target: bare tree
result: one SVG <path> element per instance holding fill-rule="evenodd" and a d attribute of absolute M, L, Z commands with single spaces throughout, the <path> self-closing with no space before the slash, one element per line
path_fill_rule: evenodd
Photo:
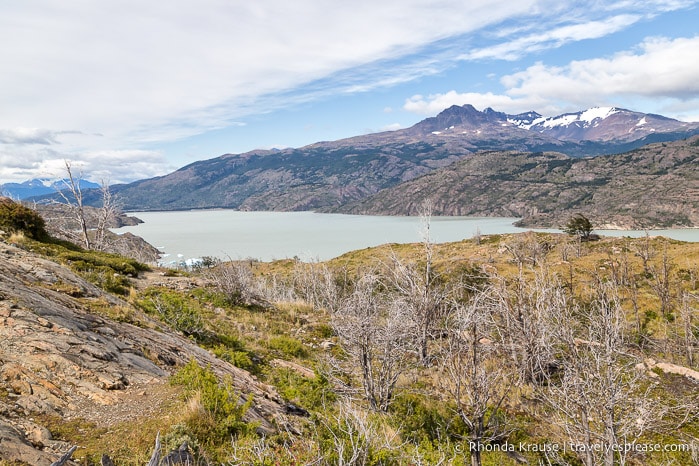
<path fill-rule="evenodd" d="M 660 310 L 663 317 L 668 319 L 668 314 L 671 310 L 673 297 L 672 294 L 673 289 L 672 276 L 672 265 L 670 262 L 667 249 L 667 244 L 665 244 L 663 250 L 660 263 L 657 267 L 652 264 L 649 266 L 644 262 L 644 267 L 652 276 L 650 283 L 657 296 L 660 301 Z"/>
<path fill-rule="evenodd" d="M 57 203 L 58 212 L 53 212 L 53 216 L 48 219 L 49 226 L 60 236 L 82 245 L 86 249 L 103 250 L 114 249 L 112 243 L 115 235 L 109 232 L 109 227 L 113 225 L 115 219 L 119 212 L 119 208 L 115 198 L 112 194 L 106 181 L 102 181 L 100 189 L 100 196 L 102 204 L 99 208 L 91 207 L 85 204 L 85 198 L 82 188 L 82 174 L 76 175 L 70 162 L 64 160 L 66 177 L 63 181 L 64 189 L 58 190 L 58 194 L 64 202 Z"/>
<path fill-rule="evenodd" d="M 542 241 L 537 237 L 536 233 L 528 232 L 522 235 L 514 235 L 511 240 L 504 244 L 505 249 L 512 254 L 514 262 L 521 268 L 527 264 L 533 266 L 537 266 L 540 262 L 544 260 L 551 248 L 550 244 L 546 241 Z"/>
<path fill-rule="evenodd" d="M 110 246 L 109 241 L 109 227 L 114 221 L 119 212 L 119 208 L 109 188 L 108 182 L 103 180 L 100 187 L 102 204 L 97 213 L 97 218 L 93 243 L 93 248 L 99 250 L 105 250 Z"/>
<path fill-rule="evenodd" d="M 297 263 L 293 272 L 293 288 L 298 295 L 308 303 L 312 304 L 317 309 L 324 309 L 332 312 L 336 312 L 344 295 L 345 291 L 349 288 L 349 281 L 346 269 L 332 270 L 325 264 L 307 263 Z"/>
<path fill-rule="evenodd" d="M 522 272 L 508 284 L 504 279 L 493 279 L 494 282 L 490 289 L 496 301 L 493 314 L 497 319 L 501 339 L 523 383 L 543 383 L 550 373 L 556 370 L 555 348 L 552 343 L 554 338 L 554 321 L 569 305 L 569 295 L 562 284 L 544 266 L 536 269 L 533 277 L 525 276 Z"/>
<path fill-rule="evenodd" d="M 642 259 L 644 271 L 646 275 L 649 273 L 649 261 L 653 259 L 656 254 L 655 248 L 653 246 L 648 232 L 645 232 L 645 237 L 644 235 L 643 241 L 634 243 L 634 251 L 636 255 Z"/>
<path fill-rule="evenodd" d="M 83 245 L 87 249 L 91 249 L 91 241 L 88 232 L 88 228 L 83 199 L 83 195 L 81 185 L 81 176 L 74 176 L 71 164 L 68 160 L 64 160 L 67 179 L 64 179 L 64 184 L 69 194 L 66 194 L 65 190 L 58 190 L 59 195 L 63 198 L 65 205 L 69 207 L 71 215 L 78 225 Z"/>
<path fill-rule="evenodd" d="M 410 325 L 410 319 L 403 307 L 387 293 L 381 292 L 382 284 L 377 274 L 369 272 L 362 275 L 357 281 L 352 292 L 342 302 L 337 311 L 332 313 L 331 323 L 340 340 L 340 344 L 346 355 L 345 361 L 336 361 L 348 374 L 359 368 L 364 397 L 372 409 L 386 411 L 393 399 L 398 379 L 412 364 L 409 354 L 414 348 L 413 330 Z"/>
<path fill-rule="evenodd" d="M 506 422 L 500 409 L 507 396 L 513 382 L 508 369 L 498 357 L 498 343 L 495 339 L 497 334 L 492 316 L 494 302 L 491 291 L 487 289 L 478 293 L 465 305 L 455 303 L 449 316 L 447 328 L 448 332 L 447 343 L 441 355 L 440 373 L 444 391 L 449 393 L 456 406 L 456 412 L 469 429 L 469 443 L 472 466 L 480 466 L 482 462 L 482 453 L 484 445 L 505 435 Z"/>
<path fill-rule="evenodd" d="M 663 408 L 658 406 L 650 395 L 653 385 L 649 385 L 645 391 L 641 389 L 643 373 L 635 369 L 638 359 L 625 351 L 624 330 L 624 318 L 616 288 L 610 283 L 599 281 L 596 285 L 597 295 L 591 304 L 587 317 L 574 306 L 568 306 L 567 311 L 559 313 L 556 325 L 556 342 L 560 355 L 561 371 L 550 374 L 547 383 L 539 387 L 539 395 L 549 407 L 548 419 L 557 427 L 570 445 L 575 446 L 574 452 L 585 466 L 626 464 L 628 451 L 617 447 L 636 443 L 640 436 L 656 424 L 662 415 Z M 566 463 L 564 458 L 558 458 L 558 462 Z"/>
<path fill-rule="evenodd" d="M 446 301 L 448 297 L 448 290 L 446 285 L 433 270 L 431 249 L 426 246 L 425 265 L 420 265 L 414 262 L 405 262 L 392 253 L 388 274 L 388 286 L 397 292 L 396 298 L 406 311 L 407 315 L 416 331 L 417 344 L 420 360 L 423 365 L 427 366 L 430 360 L 429 349 L 429 343 L 433 336 L 437 323 L 444 315 Z"/>
<path fill-rule="evenodd" d="M 255 279 L 251 266 L 247 262 L 239 261 L 229 261 L 208 269 L 203 272 L 204 277 L 211 281 L 218 290 L 225 295 L 230 302 L 235 305 L 256 306 L 264 308 L 272 306 L 266 298 L 260 282 Z"/>
<path fill-rule="evenodd" d="M 425 201 L 422 206 L 421 219 L 422 255 L 418 261 L 407 262 L 401 259 L 393 251 L 390 257 L 390 262 L 387 267 L 388 288 L 395 290 L 415 329 L 420 360 L 423 365 L 427 366 L 430 362 L 429 349 L 429 343 L 433 336 L 436 324 L 444 315 L 445 304 L 449 293 L 448 288 L 434 268 L 434 244 L 430 235 L 431 225 L 432 205 L 431 201 Z"/>
<path fill-rule="evenodd" d="M 688 366 L 693 368 L 699 365 L 697 354 L 699 350 L 699 296 L 688 292 L 683 292 L 682 295 L 681 303 L 678 309 L 678 314 L 675 320 L 676 334 L 676 339 L 678 343 L 678 353 L 684 354 L 685 361 Z"/>
<path fill-rule="evenodd" d="M 332 449 L 335 454 L 332 463 L 327 461 L 322 464 L 332 464 L 336 466 L 355 466 L 377 464 L 372 456 L 380 451 L 387 451 L 398 450 L 402 445 L 399 441 L 400 430 L 389 431 L 383 428 L 378 420 L 372 417 L 371 413 L 361 409 L 353 404 L 351 400 L 344 398 L 337 405 L 337 410 L 325 419 L 321 419 L 321 425 L 332 442 Z"/>

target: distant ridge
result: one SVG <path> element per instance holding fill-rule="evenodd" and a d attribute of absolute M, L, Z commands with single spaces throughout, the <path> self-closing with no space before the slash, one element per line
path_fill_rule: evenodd
<path fill-rule="evenodd" d="M 687 140 L 653 144 L 622 154 L 585 159 L 571 158 L 559 153 L 483 152 L 467 157 L 449 166 L 394 187 L 386 189 L 353 205 L 344 206 L 334 211 L 346 213 L 381 215 L 418 215 L 426 198 L 432 201 L 435 215 L 446 215 L 522 217 L 521 226 L 561 228 L 573 214 L 582 213 L 590 218 L 597 227 L 632 229 L 668 228 L 699 226 L 699 135 Z"/>
<path fill-rule="evenodd" d="M 67 180 L 32 179 L 19 183 L 10 183 L 0 184 L 0 195 L 4 195 L 14 199 L 21 200 L 37 196 L 53 194 L 59 191 L 67 189 Z M 89 189 L 100 188 L 99 184 L 84 180 L 79 180 L 79 186 L 83 189 Z"/>
<path fill-rule="evenodd" d="M 216 158 L 195 162 L 167 175 L 112 187 L 126 210 L 168 210 L 214 208 L 229 208 L 243 210 L 330 210 L 358 202 L 386 189 L 427 174 L 480 151 L 557 152 L 573 157 L 583 157 L 621 153 L 650 143 L 683 139 L 699 132 L 699 123 L 685 123 L 677 120 L 615 108 L 596 108 L 546 119 L 535 111 L 511 115 L 488 108 L 480 111 L 469 105 L 451 107 L 406 129 L 363 135 L 335 141 L 318 142 L 304 147 L 270 151 L 258 150 L 242 154 L 226 154 Z M 92 202 L 99 203 L 99 196 L 95 195 Z"/>

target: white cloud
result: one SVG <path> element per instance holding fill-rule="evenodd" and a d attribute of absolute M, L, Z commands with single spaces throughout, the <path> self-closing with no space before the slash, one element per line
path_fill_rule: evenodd
<path fill-rule="evenodd" d="M 387 2 L 364 0 L 348 3 L 335 2 L 331 7 L 314 0 L 285 1 L 277 0 L 254 3 L 177 0 L 168 2 L 167 9 L 157 2 L 121 1 L 26 1 L 3 6 L 0 26 L 0 63 L 8 64 L 0 75 L 0 127 L 23 126 L 101 132 L 109 139 L 135 135 L 146 140 L 194 134 L 203 129 L 219 127 L 240 116 L 240 109 L 254 105 L 258 96 L 284 91 L 351 67 L 408 53 L 432 41 L 467 32 L 524 12 L 537 1 L 529 0 L 513 5 L 505 0 L 472 2 L 466 5 L 459 0 Z"/>
<path fill-rule="evenodd" d="M 398 130 L 402 128 L 402 125 L 399 123 L 394 123 L 383 126 L 380 130 L 381 131 L 393 131 Z"/>
<path fill-rule="evenodd" d="M 607 58 L 574 61 L 563 67 L 547 66 L 541 63 L 532 66 L 521 72 L 503 77 L 502 82 L 508 89 L 507 94 L 515 98 L 557 100 L 577 104 L 596 102 L 610 102 L 616 98 L 631 95 L 644 97 L 685 99 L 699 97 L 699 62 L 691 59 L 699 48 L 699 36 L 691 38 L 668 39 L 662 38 L 649 38 L 640 45 L 637 51 L 626 51 Z"/>
<path fill-rule="evenodd" d="M 57 142 L 55 133 L 46 129 L 32 128 L 23 128 L 1 129 L 0 127 L 0 144 L 34 144 L 47 145 L 54 144 Z"/>
<path fill-rule="evenodd" d="M 18 182 L 33 178 L 44 178 L 57 179 L 65 176 L 65 160 L 69 161 L 75 173 L 87 179 L 98 182 L 102 180 L 112 183 L 124 182 L 166 174 L 176 168 L 167 162 L 162 153 L 156 151 L 132 150 L 94 151 L 77 154 L 67 153 L 47 148 L 37 149 L 25 146 L 6 146 L 0 152 L 0 179 L 4 182 Z"/>
<path fill-rule="evenodd" d="M 640 15 L 623 14 L 602 20 L 560 26 L 554 29 L 531 34 L 492 46 L 474 50 L 459 57 L 462 60 L 492 59 L 517 60 L 526 54 L 545 49 L 558 47 L 570 42 L 602 37 L 618 31 L 625 28 L 641 19 Z"/>
<path fill-rule="evenodd" d="M 512 113 L 535 110 L 545 115 L 551 115 L 566 111 L 578 110 L 595 105 L 610 105 L 623 106 L 625 101 L 633 101 L 636 105 L 632 110 L 660 113 L 686 121 L 697 121 L 697 107 L 699 103 L 699 62 L 691 59 L 699 48 L 699 36 L 691 38 L 648 38 L 634 50 L 618 53 L 608 58 L 573 61 L 565 66 L 548 66 L 540 62 L 520 72 L 505 76 L 501 80 L 506 90 L 502 93 L 459 93 L 455 91 L 427 96 L 414 96 L 406 100 L 403 109 L 425 115 L 434 114 L 452 105 L 472 104 L 477 108 L 492 107 L 497 110 Z"/>

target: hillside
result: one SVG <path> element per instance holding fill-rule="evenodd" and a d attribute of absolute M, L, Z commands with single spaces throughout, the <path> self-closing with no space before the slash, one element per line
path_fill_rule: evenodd
<path fill-rule="evenodd" d="M 71 446 L 59 433 L 79 430 L 85 438 L 81 447 L 93 437 L 101 436 L 102 453 L 114 454 L 126 430 L 142 429 L 138 443 L 151 446 L 157 431 L 167 429 L 178 418 L 173 410 L 182 410 L 182 388 L 168 384 L 172 375 L 190 361 L 209 368 L 219 378 L 229 378 L 243 401 L 250 397 L 252 405 L 245 411 L 244 420 L 255 424 L 260 432 L 274 433 L 284 422 L 288 406 L 272 387 L 259 382 L 250 373 L 216 357 L 155 315 L 147 314 L 128 294 L 123 285 L 131 286 L 131 290 L 172 289 L 191 292 L 201 281 L 134 270 L 135 262 L 117 256 L 66 249 L 62 245 L 40 243 L 20 235 L 9 236 L 6 232 L 0 232 L 0 411 L 0 464 L 49 465 Z M 79 451 L 74 457 L 86 455 Z"/>
<path fill-rule="evenodd" d="M 447 167 L 381 192 L 361 202 L 334 210 L 346 213 L 384 215 L 417 215 L 424 200 L 432 200 L 435 215 L 505 216 L 522 217 L 521 226 L 560 227 L 575 213 L 584 213 L 598 226 L 633 229 L 699 226 L 699 136 L 682 141 L 652 144 L 624 154 L 582 159 L 571 158 L 559 153 L 485 152 L 472 155 Z"/>
<path fill-rule="evenodd" d="M 361 200 L 382 190 L 416 178 L 479 151 L 556 151 L 575 157 L 620 153 L 656 141 L 669 141 L 687 137 L 699 131 L 699 125 L 620 109 L 594 109 L 547 119 L 534 112 L 517 115 L 510 115 L 488 108 L 480 112 L 470 105 L 451 107 L 406 129 L 365 135 L 334 141 L 319 142 L 305 147 L 222 155 L 216 158 L 195 162 L 168 175 L 112 187 L 126 210 L 172 210 L 202 208 L 229 208 L 243 210 L 312 210 L 338 207 Z M 99 203 L 99 195 L 85 194 L 88 202 Z"/>
<path fill-rule="evenodd" d="M 653 238 L 607 238 L 585 243 L 561 234 L 490 235 L 455 243 L 390 245 L 354 251 L 322 264 L 288 260 L 270 263 L 212 261 L 194 271 L 150 270 L 135 261 L 101 252 L 87 251 L 48 239 L 36 242 L 16 227 L 31 216 L 19 208 L 22 217 L 6 223 L 15 233 L 0 235 L 0 466 L 47 466 L 71 447 L 76 447 L 71 465 L 146 465 L 157 435 L 168 458 L 149 464 L 188 464 L 375 465 L 432 464 L 515 466 L 522 463 L 589 464 L 691 464 L 699 451 L 698 383 L 699 317 L 697 310 L 699 249 L 696 244 Z M 614 447 L 628 444 L 623 457 Z"/>

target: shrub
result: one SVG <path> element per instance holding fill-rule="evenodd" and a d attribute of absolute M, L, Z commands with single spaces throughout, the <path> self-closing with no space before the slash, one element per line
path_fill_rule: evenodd
<path fill-rule="evenodd" d="M 266 382 L 276 387 L 278 391 L 284 399 L 292 402 L 306 409 L 323 410 L 326 404 L 334 402 L 337 397 L 331 385 L 326 377 L 316 372 L 315 377 L 313 378 L 304 377 L 291 369 L 282 367 L 277 367 L 270 369 L 267 373 Z"/>
<path fill-rule="evenodd" d="M 73 269 L 78 272 L 88 281 L 96 285 L 106 291 L 117 294 L 123 295 L 127 295 L 131 284 L 127 278 L 117 273 L 109 267 L 103 266 L 93 266 L 82 261 L 72 264 Z"/>
<path fill-rule="evenodd" d="M 138 304 L 146 313 L 157 315 L 161 320 L 174 329 L 182 333 L 186 336 L 192 336 L 198 339 L 203 339 L 205 335 L 204 321 L 202 317 L 202 311 L 198 303 L 192 301 L 175 292 L 162 290 L 150 290 L 146 295 L 145 299 L 139 300 Z"/>
<path fill-rule="evenodd" d="M 258 368 L 251 358 L 248 352 L 237 349 L 233 349 L 221 344 L 220 344 L 212 349 L 212 351 L 217 357 L 230 363 L 237 367 L 248 371 L 252 373 L 258 373 L 259 369 Z"/>
<path fill-rule="evenodd" d="M 66 250 L 59 253 L 58 257 L 63 260 L 69 262 L 82 261 L 83 263 L 95 266 L 102 266 L 111 268 L 114 272 L 126 275 L 137 275 L 139 271 L 144 271 L 149 270 L 148 266 L 137 261 L 114 254 L 95 251 L 70 251 Z"/>
<path fill-rule="evenodd" d="M 307 357 L 308 353 L 303 344 L 298 340 L 292 337 L 282 335 L 270 338 L 267 345 L 272 349 L 280 352 L 287 356 L 302 358 Z"/>
<path fill-rule="evenodd" d="M 243 417 L 253 402 L 251 398 L 243 401 L 241 395 L 233 387 L 230 378 L 220 382 L 210 367 L 201 367 L 193 358 L 175 374 L 171 378 L 171 384 L 182 386 L 187 397 L 190 401 L 190 413 L 184 423 L 200 444 L 215 447 L 230 442 L 231 436 L 254 431 L 254 427 L 244 422 Z"/>
<path fill-rule="evenodd" d="M 21 232 L 33 239 L 41 241 L 49 240 L 49 236 L 46 230 L 44 220 L 37 212 L 22 205 L 14 202 L 6 198 L 0 198 L 0 230 L 4 230 L 13 233 L 17 233 Z"/>
<path fill-rule="evenodd" d="M 390 409 L 397 427 L 400 427 L 405 434 L 407 439 L 417 444 L 424 441 L 433 442 L 443 440 L 442 436 L 446 433 L 453 435 L 457 438 L 462 436 L 466 433 L 467 429 L 462 420 L 447 406 L 442 402 L 438 402 L 426 397 L 414 394 L 406 393 L 397 396 Z"/>

